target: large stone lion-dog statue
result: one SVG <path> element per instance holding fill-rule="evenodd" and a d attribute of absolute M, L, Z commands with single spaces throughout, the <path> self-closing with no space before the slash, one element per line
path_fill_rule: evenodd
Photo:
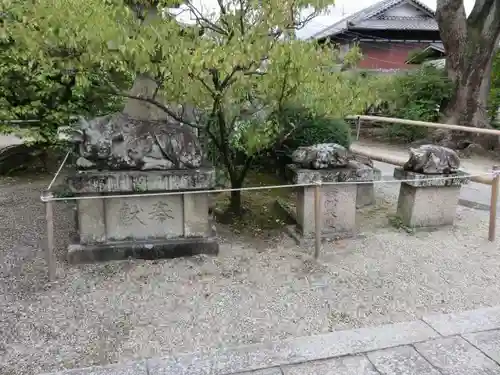
<path fill-rule="evenodd" d="M 132 118 L 122 113 L 118 113 L 95 118 L 88 121 L 81 117 L 76 128 L 72 133 L 72 141 L 77 144 L 78 151 L 77 168 L 82 169 L 117 170 L 159 170 L 182 169 L 195 169 L 200 167 L 202 163 L 202 151 L 198 140 L 190 127 L 170 123 L 166 121 L 152 121 Z"/>

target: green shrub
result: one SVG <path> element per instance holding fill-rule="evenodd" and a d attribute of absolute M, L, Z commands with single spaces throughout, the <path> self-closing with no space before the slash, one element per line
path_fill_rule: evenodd
<path fill-rule="evenodd" d="M 450 99 L 453 89 L 451 82 L 447 77 L 442 69 L 441 70 L 431 66 L 419 68 L 403 74 L 392 77 L 388 83 L 391 87 L 380 93 L 389 104 L 387 111 L 384 115 L 391 117 L 422 121 L 437 122 L 440 116 L 439 109 L 443 103 Z M 386 127 L 388 136 L 392 138 L 398 138 L 406 142 L 411 142 L 415 140 L 425 138 L 428 132 L 427 128 L 421 127 L 390 124 Z"/>
<path fill-rule="evenodd" d="M 299 147 L 304 146 L 308 146 L 320 143 L 336 143 L 348 148 L 351 142 L 350 131 L 350 127 L 344 120 L 331 118 L 313 113 L 309 109 L 302 107 L 287 106 L 280 114 L 276 114 L 275 120 L 280 122 L 283 132 L 286 136 L 285 139 L 278 140 L 274 147 L 260 154 L 255 161 L 254 166 L 269 170 L 275 171 L 283 174 L 285 166 L 291 163 L 291 154 Z"/>
<path fill-rule="evenodd" d="M 348 148 L 351 142 L 350 127 L 343 119 L 336 119 L 312 113 L 307 108 L 287 107 L 280 116 L 280 121 L 283 121 L 283 127 L 291 129 L 291 133 L 281 145 L 283 147 L 292 150 L 292 151 L 302 146 L 308 146 L 320 143 L 336 143 Z"/>

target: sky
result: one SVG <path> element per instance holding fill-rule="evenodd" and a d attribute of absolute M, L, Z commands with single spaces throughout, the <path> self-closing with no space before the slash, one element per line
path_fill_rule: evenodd
<path fill-rule="evenodd" d="M 301 38 L 306 38 L 316 33 L 340 20 L 342 18 L 378 2 L 380 0 L 335 0 L 335 6 L 330 8 L 327 15 L 318 16 L 308 23 L 304 28 L 297 32 L 297 36 Z M 207 12 L 212 13 L 218 8 L 217 4 L 217 0 L 192 0 L 193 4 L 199 9 L 202 9 L 203 13 Z M 420 0 L 420 1 L 434 10 L 436 6 L 436 0 Z M 476 0 L 464 0 L 464 2 L 467 12 L 470 12 Z M 176 18 L 180 21 L 183 21 L 189 23 L 189 15 L 185 13 Z"/>

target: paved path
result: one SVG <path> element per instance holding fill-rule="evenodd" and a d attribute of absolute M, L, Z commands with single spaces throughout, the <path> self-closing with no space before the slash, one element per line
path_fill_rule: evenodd
<path fill-rule="evenodd" d="M 221 349 L 203 353 L 186 354 L 173 357 L 150 359 L 127 364 L 60 372 L 56 375 L 244 375 L 404 375 L 408 374 L 417 375 L 500 375 L 500 307 L 493 307 L 453 314 L 441 314 L 426 316 L 416 321 L 351 330 L 339 331 L 321 335 L 289 339 L 279 342 L 252 345 L 231 349 Z"/>
<path fill-rule="evenodd" d="M 0 149 L 5 147 L 13 145 L 22 144 L 23 142 L 24 141 L 20 138 L 16 136 L 12 135 L 0 134 Z"/>

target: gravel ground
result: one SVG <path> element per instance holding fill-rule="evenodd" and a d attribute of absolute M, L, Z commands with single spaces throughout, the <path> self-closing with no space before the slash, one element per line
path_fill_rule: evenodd
<path fill-rule="evenodd" d="M 488 213 L 459 207 L 455 228 L 411 235 L 387 226 L 387 213 L 393 210 L 398 188 L 396 184 L 379 186 L 377 207 L 364 210 L 359 218 L 365 235 L 359 238 L 325 244 L 320 262 L 316 263 L 309 257 L 313 249 L 299 248 L 285 236 L 258 245 L 224 233 L 220 256 L 151 261 L 128 261 L 89 265 L 71 266 L 60 261 L 58 265 L 58 281 L 47 284 L 41 247 L 45 230 L 44 212 L 38 194 L 48 182 L 47 178 L 29 181 L 4 181 L 0 190 L 0 232 L 0 374 L 37 374 L 45 371 L 125 361 L 132 359 L 225 346 L 231 346 L 319 333 L 339 329 L 413 319 L 425 313 L 455 311 L 500 304 L 500 253 L 497 246 L 486 242 Z M 61 260 L 73 227 L 73 212 L 70 205 L 57 204 L 55 213 L 58 254 Z"/>

